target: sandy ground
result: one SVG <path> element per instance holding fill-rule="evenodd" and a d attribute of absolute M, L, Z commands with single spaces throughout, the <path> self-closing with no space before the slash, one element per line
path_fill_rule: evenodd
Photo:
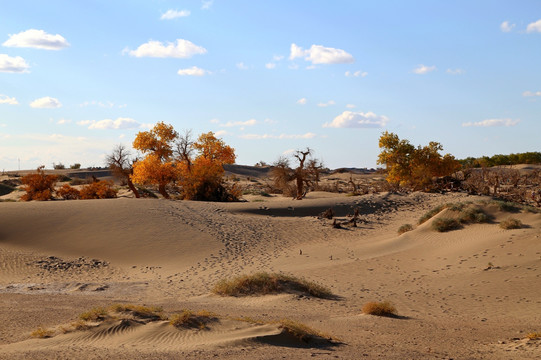
<path fill-rule="evenodd" d="M 430 221 L 398 237 L 397 228 L 404 223 L 416 224 L 420 216 L 440 203 L 481 200 L 464 194 L 381 194 L 354 196 L 310 192 L 305 200 L 296 201 L 279 197 L 247 196 L 249 202 L 225 204 L 151 199 L 120 199 L 104 200 L 0 203 L 0 359 L 170 359 L 187 358 L 264 359 L 314 358 L 321 359 L 541 359 L 541 340 L 525 340 L 526 333 L 541 332 L 541 215 L 524 212 L 508 214 L 489 206 L 486 210 L 494 216 L 491 221 L 440 234 L 430 229 Z M 184 309 L 207 310 L 220 314 L 223 319 L 206 330 L 178 330 L 164 322 L 137 324 L 114 323 L 86 331 L 77 331 L 42 339 L 29 336 L 37 327 L 53 328 L 76 321 L 79 314 L 97 306 L 108 306 L 116 302 L 162 306 L 168 314 Z M 284 272 L 326 285 L 337 295 L 337 299 L 320 299 L 292 294 L 231 298 L 212 295 L 210 290 L 218 280 L 257 271 Z M 312 345 L 284 337 L 275 324 L 258 325 L 234 320 L 244 316 L 268 321 L 286 318 L 297 320 L 339 339 L 341 344 Z M 367 301 L 392 301 L 401 316 L 392 318 L 363 315 L 360 310 Z M 316 216 L 331 206 L 337 219 L 347 221 L 357 207 L 361 216 L 357 227 L 333 228 L 330 221 Z M 520 219 L 525 226 L 516 230 L 502 230 L 497 223 L 510 216 Z"/>

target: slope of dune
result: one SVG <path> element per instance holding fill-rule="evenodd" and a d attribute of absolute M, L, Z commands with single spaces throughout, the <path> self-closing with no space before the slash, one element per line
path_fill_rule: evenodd
<path fill-rule="evenodd" d="M 480 199 L 462 194 L 387 194 L 352 197 L 312 193 L 303 201 L 272 197 L 266 201 L 226 204 L 148 199 L 0 203 L 0 315 L 6 326 L 0 327 L 0 358 L 134 358 L 242 358 L 249 359 L 286 358 L 402 358 L 533 359 L 541 356 L 540 340 L 525 340 L 526 334 L 540 330 L 541 282 L 541 215 L 523 211 L 508 213 L 487 205 L 483 209 L 492 216 L 488 223 L 464 225 L 461 229 L 440 233 L 430 229 L 433 219 L 399 236 L 396 229 L 404 223 L 416 224 L 422 214 L 439 204 Z M 204 331 L 180 332 L 162 321 L 146 325 L 114 323 L 90 330 L 58 335 L 48 339 L 31 339 L 29 334 L 39 326 L 52 328 L 75 321 L 80 313 L 95 306 L 107 306 L 118 301 L 161 306 L 170 314 L 184 308 L 205 309 L 223 315 L 224 320 Z M 337 299 L 320 299 L 293 294 L 282 294 L 259 297 L 223 297 L 211 294 L 212 286 L 220 279 L 256 271 L 285 272 L 329 286 Z M 285 340 L 275 325 L 254 325 L 229 319 L 248 317 L 268 322 L 285 318 L 294 319 L 339 338 L 344 345 L 330 348 Z M 380 318 L 360 313 L 365 302 L 390 300 L 398 308 L 399 318 Z M 519 230 L 503 230 L 497 224 L 511 215 L 524 223 Z M 332 207 L 337 221 L 344 224 L 341 229 L 332 228 L 332 220 L 318 218 L 318 214 Z M 361 215 L 355 228 L 349 221 L 356 207 Z M 444 210 L 436 218 L 450 215 Z"/>

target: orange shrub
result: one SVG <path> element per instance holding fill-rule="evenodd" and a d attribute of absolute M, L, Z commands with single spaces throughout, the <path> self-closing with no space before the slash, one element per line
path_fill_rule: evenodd
<path fill-rule="evenodd" d="M 85 185 L 80 191 L 80 199 L 95 199 L 116 198 L 117 196 L 117 191 L 112 187 L 114 182 L 110 181 L 98 181 L 91 184 Z"/>
<path fill-rule="evenodd" d="M 53 197 L 54 187 L 57 181 L 57 176 L 53 175 L 46 175 L 43 170 L 45 166 L 41 166 L 37 168 L 37 173 L 24 176 L 21 180 L 24 186 L 23 189 L 27 192 L 21 198 L 21 200 L 26 201 L 36 200 L 41 201 L 51 200 Z"/>
<path fill-rule="evenodd" d="M 64 184 L 61 188 L 56 190 L 56 194 L 60 197 L 65 200 L 73 200 L 80 199 L 81 195 L 79 190 L 73 187 L 68 184 Z"/>

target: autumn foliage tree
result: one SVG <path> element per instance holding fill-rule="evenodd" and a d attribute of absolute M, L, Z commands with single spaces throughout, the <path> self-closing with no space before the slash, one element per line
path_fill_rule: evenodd
<path fill-rule="evenodd" d="M 27 192 L 21 198 L 21 200 L 26 201 L 36 200 L 40 201 L 51 200 L 53 196 L 55 185 L 58 179 L 56 175 L 49 175 L 45 174 L 44 170 L 44 166 L 39 166 L 36 173 L 25 175 L 21 180 L 24 186 L 23 189 Z"/>
<path fill-rule="evenodd" d="M 216 138 L 213 132 L 204 133 L 199 136 L 198 140 L 194 142 L 190 139 L 191 133 L 187 132 L 180 140 L 178 165 L 179 177 L 179 183 L 182 188 L 184 199 L 195 200 L 230 201 L 233 200 L 238 196 L 233 189 L 227 189 L 223 181 L 223 176 L 225 172 L 223 164 L 233 164 L 236 158 L 233 148 L 225 144 L 223 140 Z"/>
<path fill-rule="evenodd" d="M 167 185 L 176 180 L 177 172 L 173 157 L 173 151 L 174 141 L 178 138 L 178 134 L 171 125 L 160 122 L 155 125 L 151 130 L 138 133 L 133 143 L 133 148 L 140 151 L 146 157 L 134 163 L 131 179 L 134 183 L 145 185 L 150 184 L 158 185 L 158 190 L 165 199 L 170 197 L 166 189 Z"/>
<path fill-rule="evenodd" d="M 460 169 L 461 165 L 452 155 L 448 154 L 443 156 L 439 153 L 444 149 L 438 142 L 430 142 L 428 146 L 422 147 L 421 146 L 415 147 L 407 140 L 402 140 L 395 134 L 386 131 L 381 136 L 379 140 L 379 146 L 382 150 L 378 157 L 378 164 L 385 165 L 387 172 L 387 180 L 391 185 L 411 187 L 415 190 L 426 190 L 430 188 L 433 178 L 450 175 Z"/>

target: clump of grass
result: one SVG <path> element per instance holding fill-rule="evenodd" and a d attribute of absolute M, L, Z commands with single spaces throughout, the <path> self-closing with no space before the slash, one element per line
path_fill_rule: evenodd
<path fill-rule="evenodd" d="M 439 219 L 435 219 L 432 223 L 432 229 L 439 232 L 446 232 L 452 230 L 458 229 L 461 226 L 459 221 L 453 218 L 437 218 Z"/>
<path fill-rule="evenodd" d="M 537 214 L 537 213 L 541 213 L 541 209 L 535 207 L 530 205 L 523 205 L 522 208 L 525 212 Z"/>
<path fill-rule="evenodd" d="M 206 310 L 202 310 L 195 313 L 189 310 L 185 309 L 181 313 L 173 314 L 170 320 L 170 324 L 176 327 L 193 328 L 197 328 L 201 330 L 205 329 L 208 323 L 218 321 L 217 315 L 213 313 Z"/>
<path fill-rule="evenodd" d="M 459 214 L 459 221 L 462 223 L 483 223 L 488 221 L 488 217 L 480 208 L 474 207 L 468 207 L 462 209 Z"/>
<path fill-rule="evenodd" d="M 32 337 L 41 338 L 48 338 L 53 336 L 54 332 L 52 330 L 44 328 L 40 326 L 30 334 Z"/>
<path fill-rule="evenodd" d="M 523 224 L 522 223 L 521 221 L 515 218 L 510 217 L 505 220 L 501 222 L 500 222 L 499 226 L 503 229 L 509 230 L 510 229 L 517 229 L 521 228 Z"/>
<path fill-rule="evenodd" d="M 114 312 L 121 313 L 129 312 L 133 314 L 133 316 L 141 318 L 152 319 L 165 319 L 163 312 L 163 308 L 158 306 L 145 306 L 129 304 L 112 304 L 109 309 Z"/>
<path fill-rule="evenodd" d="M 83 313 L 79 315 L 79 319 L 85 321 L 95 321 L 104 320 L 105 318 L 108 314 L 107 309 L 106 309 L 102 307 L 96 307 L 88 311 Z"/>
<path fill-rule="evenodd" d="M 399 235 L 410 231 L 413 230 L 413 226 L 410 224 L 405 224 L 401 226 L 400 226 L 397 232 L 398 232 Z"/>
<path fill-rule="evenodd" d="M 287 275 L 274 273 L 270 274 L 265 272 L 261 272 L 251 275 L 243 275 L 230 279 L 224 279 L 218 282 L 213 289 L 214 293 L 225 296 L 238 296 L 261 295 L 285 292 L 302 292 L 315 297 L 324 298 L 328 298 L 334 296 L 328 288 L 313 282 Z"/>
<path fill-rule="evenodd" d="M 527 333 L 526 337 L 531 340 L 537 340 L 541 339 L 541 332 L 532 332 L 528 334 Z"/>
<path fill-rule="evenodd" d="M 331 339 L 331 337 L 302 323 L 293 320 L 287 319 L 283 319 L 278 322 L 279 327 L 284 330 L 291 335 L 300 340 L 307 343 L 319 338 Z"/>
<path fill-rule="evenodd" d="M 452 211 L 461 211 L 467 206 L 471 204 L 471 202 L 461 202 L 457 203 L 450 203 L 443 206 L 445 207 Z"/>
<path fill-rule="evenodd" d="M 512 202 L 510 202 L 499 200 L 494 200 L 489 203 L 495 205 L 496 205 L 500 211 L 511 212 L 519 212 L 521 207 L 520 205 Z"/>
<path fill-rule="evenodd" d="M 418 221 L 419 226 L 421 224 L 422 224 L 427 221 L 447 207 L 447 205 L 440 205 L 424 214 Z"/>
<path fill-rule="evenodd" d="M 390 317 L 397 316 L 397 310 L 388 300 L 383 302 L 369 302 L 364 305 L 361 310 L 364 314 L 379 316 L 385 316 Z"/>
<path fill-rule="evenodd" d="M 86 330 L 90 328 L 91 326 L 85 321 L 80 319 L 80 320 L 77 321 L 70 324 L 74 330 L 82 331 L 80 330 Z"/>

